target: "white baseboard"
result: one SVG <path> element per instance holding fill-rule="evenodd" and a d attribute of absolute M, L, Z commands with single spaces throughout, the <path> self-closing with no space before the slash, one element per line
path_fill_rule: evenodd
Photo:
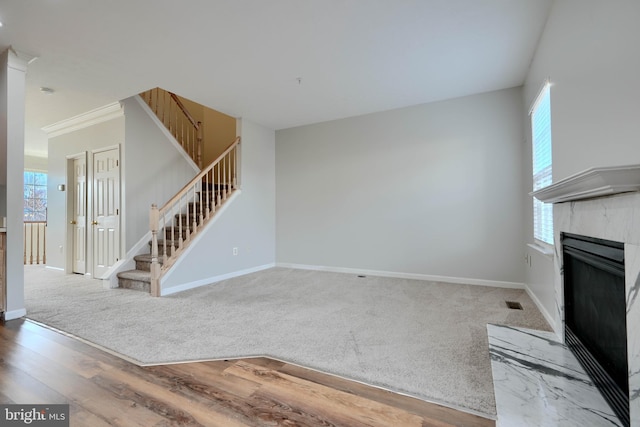
<path fill-rule="evenodd" d="M 64 272 L 65 270 L 64 268 L 54 267 L 47 265 L 46 264 L 45 269 L 49 269 L 53 270 L 62 271 Z"/>
<path fill-rule="evenodd" d="M 8 311 L 4 313 L 4 320 L 7 321 L 17 319 L 26 315 L 27 314 L 26 309 L 22 308 L 17 310 Z"/>
<path fill-rule="evenodd" d="M 237 277 L 275 267 L 274 263 L 267 264 L 221 275 L 183 284 L 166 289 L 161 289 L 161 296 L 165 296 L 211 284 L 232 278 Z"/>
<path fill-rule="evenodd" d="M 558 334 L 558 331 L 555 318 L 550 314 L 535 294 L 531 290 L 525 283 L 525 289 L 527 293 L 542 314 L 545 318 L 555 333 Z"/>
<path fill-rule="evenodd" d="M 525 284 L 516 282 L 495 281 L 479 279 L 441 276 L 411 273 L 394 272 L 362 269 L 337 267 L 332 267 L 312 265 L 307 265 L 291 263 L 276 263 L 276 267 L 321 271 L 325 271 L 350 274 L 409 279 L 440 282 L 458 284 L 462 284 L 495 287 L 513 289 L 525 289 Z"/>

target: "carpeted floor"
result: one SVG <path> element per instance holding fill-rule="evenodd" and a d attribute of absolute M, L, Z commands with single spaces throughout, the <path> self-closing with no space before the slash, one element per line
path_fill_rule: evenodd
<path fill-rule="evenodd" d="M 153 298 L 137 291 L 103 288 L 98 281 L 39 267 L 25 267 L 25 292 L 27 317 L 79 337 L 145 364 L 264 355 L 396 391 L 426 400 L 491 416 L 496 415 L 486 328 L 489 323 L 549 330 L 548 324 L 524 291 L 498 288 L 373 277 L 361 278 L 346 274 L 275 268 L 162 298 Z M 525 310 L 509 310 L 504 300 L 520 301 Z"/>

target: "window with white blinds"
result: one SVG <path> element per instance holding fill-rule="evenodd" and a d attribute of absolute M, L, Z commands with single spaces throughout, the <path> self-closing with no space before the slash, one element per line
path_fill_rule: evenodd
<path fill-rule="evenodd" d="M 540 93 L 533 106 L 530 114 L 531 118 L 533 161 L 533 190 L 535 191 L 552 184 L 552 151 L 551 128 L 550 93 L 550 84 L 547 82 Z M 553 215 L 552 204 L 544 203 L 533 197 L 534 238 L 548 244 L 553 245 Z"/>

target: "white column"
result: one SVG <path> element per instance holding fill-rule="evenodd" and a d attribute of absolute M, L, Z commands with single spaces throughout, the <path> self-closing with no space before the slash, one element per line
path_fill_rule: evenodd
<path fill-rule="evenodd" d="M 24 300 L 23 232 L 23 184 L 26 77 L 27 63 L 31 58 L 24 59 L 9 48 L 0 55 L 0 185 L 6 185 L 7 248 L 6 255 L 6 307 L 5 320 L 11 320 L 26 315 Z"/>

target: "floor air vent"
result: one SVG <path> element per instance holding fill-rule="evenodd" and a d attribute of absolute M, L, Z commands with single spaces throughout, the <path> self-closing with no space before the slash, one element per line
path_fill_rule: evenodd
<path fill-rule="evenodd" d="M 523 309 L 522 305 L 518 302 L 514 301 L 505 301 L 506 304 L 509 309 L 522 310 L 524 310 Z"/>

